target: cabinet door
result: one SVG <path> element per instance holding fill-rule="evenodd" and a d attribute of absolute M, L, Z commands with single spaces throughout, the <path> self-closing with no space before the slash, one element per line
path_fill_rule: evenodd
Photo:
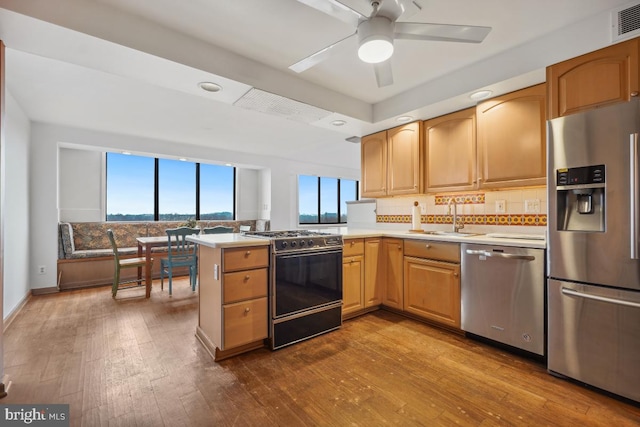
<path fill-rule="evenodd" d="M 616 103 L 629 101 L 632 96 L 637 96 L 639 89 L 639 68 L 638 63 L 640 40 L 633 39 L 586 54 L 548 67 L 547 74 L 549 115 L 549 119 L 568 115 L 582 111 Z"/>
<path fill-rule="evenodd" d="M 468 109 L 425 121 L 424 125 L 425 131 L 425 156 L 426 192 L 468 190 L 476 188 L 476 113 L 475 108 Z"/>
<path fill-rule="evenodd" d="M 495 188 L 546 185 L 546 142 L 545 85 L 542 84 L 511 93 L 483 102 L 477 106 L 477 132 L 480 169 L 479 188 Z"/>
<path fill-rule="evenodd" d="M 344 257 L 343 264 L 343 303 L 342 312 L 343 316 L 360 310 L 364 308 L 363 282 L 364 280 L 364 259 L 362 255 Z"/>
<path fill-rule="evenodd" d="M 370 135 L 366 136 L 361 139 L 361 175 L 362 197 L 376 197 L 385 196 L 387 192 L 386 184 L 387 180 L 387 132 L 383 131 Z"/>
<path fill-rule="evenodd" d="M 387 195 L 391 195 L 414 194 L 422 192 L 421 147 L 421 122 L 414 122 L 387 131 L 388 155 Z"/>
<path fill-rule="evenodd" d="M 450 327 L 460 328 L 460 284 L 459 275 L 460 267 L 456 264 L 434 261 L 411 257 L 404 257 L 404 307 L 405 311 Z"/>
<path fill-rule="evenodd" d="M 364 304 L 366 308 L 377 306 L 382 304 L 381 285 L 381 279 L 380 274 L 381 270 L 380 265 L 380 247 L 381 239 L 377 238 L 365 239 L 364 246 Z"/>
<path fill-rule="evenodd" d="M 387 306 L 401 310 L 403 309 L 403 241 L 399 239 L 382 239 L 382 260 L 381 267 L 383 271 L 382 276 L 382 303 Z"/>

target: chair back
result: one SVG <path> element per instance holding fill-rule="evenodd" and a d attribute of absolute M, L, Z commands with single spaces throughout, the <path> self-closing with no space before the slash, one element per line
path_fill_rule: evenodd
<path fill-rule="evenodd" d="M 172 229 L 167 229 L 166 232 L 168 236 L 168 256 L 169 260 L 175 257 L 181 258 L 190 257 L 195 255 L 195 244 L 186 240 L 186 237 L 190 235 L 197 235 L 200 230 L 196 228 L 182 227 Z"/>
<path fill-rule="evenodd" d="M 233 233 L 234 230 L 233 227 L 221 226 L 213 226 L 215 227 L 204 228 L 203 231 L 204 234 L 214 234 L 229 233 Z"/>
<path fill-rule="evenodd" d="M 113 231 L 110 229 L 107 230 L 107 235 L 109 239 L 112 248 L 116 263 L 119 263 L 119 259 L 118 248 L 115 240 Z"/>

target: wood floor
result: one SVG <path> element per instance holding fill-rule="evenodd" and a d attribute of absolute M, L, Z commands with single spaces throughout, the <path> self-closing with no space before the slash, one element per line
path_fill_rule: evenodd
<path fill-rule="evenodd" d="M 640 425 L 640 408 L 548 374 L 542 364 L 382 310 L 344 323 L 342 329 L 278 351 L 259 350 L 215 364 L 194 336 L 197 319 L 197 293 L 191 293 L 186 279 L 175 283 L 171 298 L 155 284 L 150 300 L 143 299 L 144 288 L 120 293 L 114 302 L 107 287 L 33 297 L 3 335 L 5 371 L 12 381 L 8 395 L 1 403 L 70 403 L 71 425 L 172 426 L 317 426 L 442 425 L 491 426 L 575 426 L 579 425 L 624 426 Z"/>

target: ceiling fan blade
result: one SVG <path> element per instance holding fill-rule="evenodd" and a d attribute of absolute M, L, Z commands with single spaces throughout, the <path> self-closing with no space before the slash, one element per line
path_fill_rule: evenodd
<path fill-rule="evenodd" d="M 321 62 L 330 57 L 334 49 L 339 45 L 355 35 L 357 33 L 354 33 L 320 50 L 288 67 L 290 69 L 298 73 L 305 71 Z"/>
<path fill-rule="evenodd" d="M 446 24 L 418 23 L 395 22 L 394 38 L 401 39 L 418 40 L 441 41 L 476 43 L 482 42 L 492 28 L 483 26 L 450 25 Z"/>
<path fill-rule="evenodd" d="M 367 18 L 359 12 L 343 4 L 336 0 L 297 0 L 297 1 L 342 21 L 355 27 L 357 27 L 360 22 L 367 19 Z"/>
<path fill-rule="evenodd" d="M 383 87 L 388 86 L 393 84 L 393 80 L 392 69 L 390 59 L 380 63 L 374 64 L 374 69 L 378 86 L 379 87 Z"/>

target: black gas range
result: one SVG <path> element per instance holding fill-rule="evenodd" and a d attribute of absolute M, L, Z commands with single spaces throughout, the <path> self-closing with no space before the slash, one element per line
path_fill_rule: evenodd
<path fill-rule="evenodd" d="M 249 237 L 271 239 L 271 270 L 269 290 L 270 318 L 270 332 L 271 348 L 276 349 L 296 343 L 339 328 L 342 323 L 342 252 L 343 244 L 342 235 L 304 230 L 253 232 L 244 234 Z"/>

